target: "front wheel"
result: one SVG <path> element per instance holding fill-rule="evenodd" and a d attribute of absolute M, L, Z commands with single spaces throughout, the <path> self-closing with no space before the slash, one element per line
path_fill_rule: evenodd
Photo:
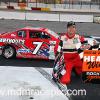
<path fill-rule="evenodd" d="M 6 59 L 12 58 L 16 56 L 16 51 L 14 47 L 10 46 L 5 46 L 3 49 L 2 53 L 3 57 L 8 58 Z"/>

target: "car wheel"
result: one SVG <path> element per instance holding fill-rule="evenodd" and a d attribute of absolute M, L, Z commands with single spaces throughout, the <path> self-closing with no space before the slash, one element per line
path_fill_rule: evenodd
<path fill-rule="evenodd" d="M 8 58 L 6 59 L 12 58 L 16 56 L 16 51 L 14 47 L 10 46 L 5 46 L 3 49 L 2 55 L 4 56 L 2 57 Z"/>

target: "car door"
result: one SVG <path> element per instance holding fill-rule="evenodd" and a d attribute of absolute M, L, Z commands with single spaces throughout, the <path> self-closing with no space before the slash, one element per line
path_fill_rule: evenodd
<path fill-rule="evenodd" d="M 26 44 L 27 36 L 27 30 L 18 30 L 16 33 L 16 39 L 20 42 L 15 44 L 16 45 L 16 49 L 17 57 L 20 57 L 27 58 L 28 48 L 26 48 Z"/>
<path fill-rule="evenodd" d="M 29 56 L 33 58 L 37 58 L 48 59 L 49 57 L 49 47 L 50 43 L 49 45 L 50 37 L 46 32 L 38 30 L 29 30 L 29 40 L 28 38 L 26 46 L 30 49 L 30 53 Z"/>

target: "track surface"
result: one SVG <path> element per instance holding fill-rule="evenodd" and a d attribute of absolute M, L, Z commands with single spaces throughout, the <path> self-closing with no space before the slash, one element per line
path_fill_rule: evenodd
<path fill-rule="evenodd" d="M 22 20 L 24 21 L 16 20 L 0 20 L 0 33 L 3 32 L 11 31 L 15 30 L 19 28 L 22 28 L 26 26 L 41 27 L 43 27 L 50 28 L 50 29 L 55 31 L 56 32 L 66 32 L 66 28 L 67 24 L 66 22 L 50 22 L 40 21 L 42 22 L 38 21 L 26 21 Z M 81 34 L 85 34 L 89 35 L 100 36 L 100 24 L 92 23 L 76 23 L 78 32 Z"/>
<path fill-rule="evenodd" d="M 65 23 L 61 22 L 63 23 L 57 22 L 47 22 L 31 21 L 26 21 L 10 20 L 0 20 L 0 32 L 8 31 L 12 31 L 18 28 L 20 28 L 26 26 L 34 26 L 47 27 L 57 32 L 66 32 L 66 23 L 64 22 Z M 86 89 L 87 93 L 87 95 L 85 96 L 72 96 L 72 100 L 99 100 L 100 96 L 100 84 L 86 84 L 82 83 L 82 82 L 81 78 L 77 77 L 74 75 L 72 75 L 72 81 L 70 85 L 68 85 L 68 88 L 71 89 Z M 0 66 L 13 66 L 17 67 L 15 66 L 30 67 L 43 67 L 52 68 L 53 64 L 53 61 L 36 60 L 34 59 L 8 59 L 10 60 L 4 59 L 1 55 L 0 57 Z M 77 27 L 79 28 L 79 32 L 84 33 L 88 33 L 88 35 L 100 36 L 99 31 L 100 33 L 100 26 L 99 24 L 89 23 L 77 23 Z"/>

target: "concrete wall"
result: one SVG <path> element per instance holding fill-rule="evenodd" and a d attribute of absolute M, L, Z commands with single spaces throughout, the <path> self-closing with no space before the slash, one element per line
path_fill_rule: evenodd
<path fill-rule="evenodd" d="M 59 21 L 64 22 L 65 20 L 65 22 L 69 21 L 82 22 L 93 22 L 93 15 L 86 15 L 74 14 L 60 13 L 51 13 L 53 12 L 48 13 L 44 12 L 46 13 L 40 12 L 36 13 L 38 12 L 25 12 L 11 11 L 0 11 L 0 18 L 8 19 L 12 19 L 27 20 L 34 20 L 49 21 Z"/>

